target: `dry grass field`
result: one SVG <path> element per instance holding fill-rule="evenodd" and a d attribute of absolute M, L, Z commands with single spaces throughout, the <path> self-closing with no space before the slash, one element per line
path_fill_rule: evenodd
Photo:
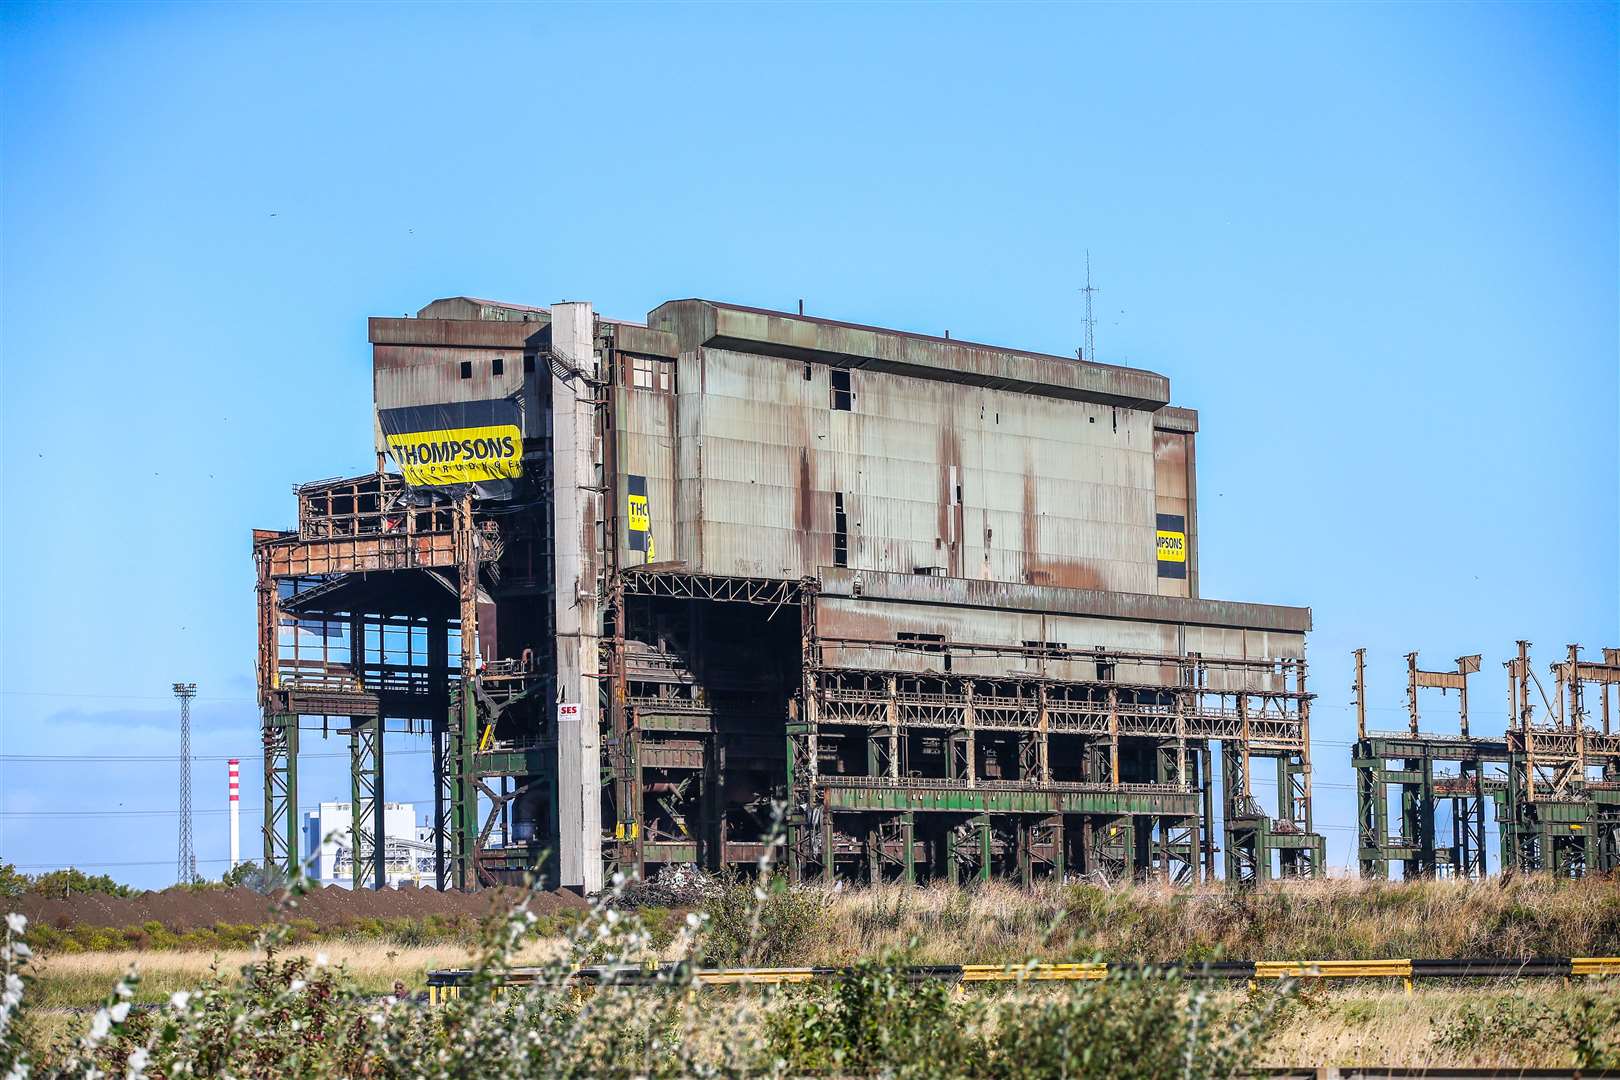
<path fill-rule="evenodd" d="M 1620 955 L 1620 882 L 1595 878 L 1573 881 L 1524 879 L 1388 883 L 1336 880 L 1278 883 L 1246 892 L 1214 887 L 1183 888 L 1151 884 L 1120 887 L 1050 886 L 1027 891 L 996 883 L 964 889 L 941 886 L 913 889 L 892 886 L 831 892 L 797 956 L 770 956 L 771 962 L 828 964 L 905 951 L 921 962 L 981 962 L 1090 959 L 1165 962 L 1223 957 L 1242 960 L 1531 957 Z"/>
<path fill-rule="evenodd" d="M 173 992 L 192 988 L 218 971 L 230 975 L 263 955 L 252 950 L 233 950 L 214 953 L 191 950 L 82 952 L 41 957 L 33 970 L 35 981 L 32 994 L 42 1007 L 84 1008 L 99 1003 L 120 977 L 133 967 L 141 975 L 134 1000 L 139 1004 L 166 1001 Z M 412 993 L 423 990 L 427 971 L 467 965 L 469 950 L 459 946 L 396 947 L 369 941 L 346 942 L 339 940 L 298 947 L 284 955 L 323 956 L 331 966 L 341 966 L 364 990 L 388 994 L 399 981 Z M 519 956 L 524 963 L 540 963 L 556 955 L 560 940 L 528 944 Z"/>
<path fill-rule="evenodd" d="M 735 886 L 703 905 L 712 919 L 713 963 L 844 965 L 878 958 L 915 963 L 981 963 L 1091 959 L 1161 962 L 1209 959 L 1456 958 L 1620 955 L 1620 887 L 1615 881 L 1519 881 L 1384 883 L 1325 881 L 1276 884 L 1245 892 L 1213 888 L 1046 886 L 1027 891 L 1008 886 L 786 890 L 756 909 L 751 887 Z M 1620 1016 L 1620 980 L 1419 982 L 1410 995 L 1395 981 L 1303 986 L 1265 1043 L 1261 1064 L 1280 1067 L 1327 1066 L 1567 1068 L 1590 1017 Z M 45 953 L 33 968 L 34 1037 L 48 1041 L 74 1028 L 132 965 L 141 973 L 135 1003 L 159 1003 L 220 973 L 228 978 L 257 957 L 250 949 L 149 948 Z M 472 958 L 464 943 L 405 945 L 342 935 L 298 943 L 282 956 L 303 955 L 341 969 L 363 993 L 419 992 L 430 969 L 466 966 Z M 706 992 L 693 1002 L 696 1038 L 761 1038 L 769 1016 L 802 990 Z M 1057 987 L 962 990 L 959 997 L 1047 999 L 1090 992 L 1084 983 Z M 512 962 L 536 965 L 556 956 L 566 941 L 548 928 L 524 945 Z M 1245 987 L 1224 983 L 1210 992 L 1228 1005 L 1242 1003 Z M 678 909 L 641 912 L 655 926 L 680 922 Z M 762 932 L 746 949 L 736 943 L 758 917 Z M 671 959 L 673 947 L 655 934 L 653 951 Z"/>

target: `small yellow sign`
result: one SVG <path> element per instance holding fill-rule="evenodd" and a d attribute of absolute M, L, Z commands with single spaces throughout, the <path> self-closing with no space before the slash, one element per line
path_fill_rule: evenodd
<path fill-rule="evenodd" d="M 1183 532 L 1158 530 L 1156 545 L 1158 561 L 1163 562 L 1185 563 L 1187 556 L 1186 534 Z"/>
<path fill-rule="evenodd" d="M 631 532 L 646 533 L 650 531 L 650 514 L 647 496 L 631 494 L 628 498 L 628 527 Z"/>

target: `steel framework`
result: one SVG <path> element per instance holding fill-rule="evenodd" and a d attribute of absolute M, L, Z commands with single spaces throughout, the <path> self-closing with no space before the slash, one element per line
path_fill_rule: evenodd
<path fill-rule="evenodd" d="M 717 870 L 779 857 L 796 879 L 886 880 L 1099 876 L 1250 881 L 1320 873 L 1324 841 L 1313 831 L 1305 616 L 1275 657 L 1245 632 L 1284 624 L 1242 622 L 1241 605 L 1211 606 L 1205 630 L 1224 633 L 1235 656 L 991 640 L 996 632 L 885 638 L 819 629 L 839 599 L 822 595 L 822 578 L 698 574 L 681 561 L 623 564 L 620 492 L 625 479 L 619 394 L 626 368 L 612 324 L 594 324 L 589 358 L 524 344 L 522 358 L 553 420 L 542 437 L 524 438 L 525 485 L 516 503 L 479 502 L 472 490 L 422 493 L 386 471 L 299 486 L 296 528 L 256 533 L 259 694 L 264 716 L 265 860 L 291 869 L 299 858 L 298 763 L 301 731 L 349 736 L 354 884 L 379 886 L 387 879 L 383 820 L 388 736 L 404 731 L 429 737 L 432 748 L 436 870 L 439 886 L 470 890 L 532 874 L 561 882 L 560 849 L 584 836 L 609 868 L 646 875 L 664 864 L 695 862 Z M 1184 643 L 1189 631 L 1168 596 L 1129 593 L 1106 617 L 1158 627 Z M 1256 800 L 1251 776 L 1269 758 L 1277 768 L 1277 807 Z M 951 609 L 1006 614 L 991 597 Z"/>
<path fill-rule="evenodd" d="M 1454 673 L 1419 670 L 1415 653 L 1408 655 L 1408 732 L 1368 732 L 1365 720 L 1364 650 L 1356 650 L 1358 738 L 1353 750 L 1358 800 L 1358 859 L 1363 877 L 1386 878 L 1391 864 L 1400 863 L 1403 877 L 1457 876 L 1481 877 L 1488 873 L 1486 803 L 1494 804 L 1501 872 L 1545 872 L 1566 876 L 1620 869 L 1620 735 L 1613 733 L 1608 688 L 1620 684 L 1620 650 L 1605 649 L 1602 664 L 1579 660 L 1579 646 L 1569 645 L 1566 659 L 1549 667 L 1555 691 L 1548 697 L 1530 662 L 1529 642 L 1519 641 L 1516 656 L 1507 662 L 1509 712 L 1504 736 L 1486 739 L 1470 733 L 1466 677 L 1479 671 L 1480 656 L 1462 657 Z M 1419 731 L 1417 691 L 1421 686 L 1459 691 L 1459 734 Z M 1591 725 L 1585 704 L 1588 685 L 1599 688 L 1601 727 Z M 1537 720 L 1530 695 L 1535 686 L 1549 720 Z M 1439 842 L 1437 823 L 1450 816 L 1450 843 Z M 1398 811 L 1392 815 L 1391 794 L 1399 795 Z"/>

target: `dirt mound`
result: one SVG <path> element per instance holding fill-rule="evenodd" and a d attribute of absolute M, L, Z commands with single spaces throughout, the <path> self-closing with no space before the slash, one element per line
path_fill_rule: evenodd
<path fill-rule="evenodd" d="M 276 901 L 246 888 L 199 890 L 172 888 L 123 898 L 90 893 L 59 899 L 25 895 L 5 902 L 5 910 L 21 912 L 31 920 L 64 930 L 74 926 L 127 927 L 155 921 L 178 933 L 220 924 L 263 924 L 273 919 Z M 422 918 L 430 915 L 482 917 L 511 906 L 523 897 L 522 889 L 498 889 L 475 893 L 445 892 L 411 887 L 379 890 L 352 890 L 334 886 L 313 891 L 301 898 L 289 918 L 311 920 L 321 929 L 337 927 L 359 919 L 386 918 Z M 586 904 L 572 893 L 538 893 L 531 903 L 531 910 L 543 914 Z"/>

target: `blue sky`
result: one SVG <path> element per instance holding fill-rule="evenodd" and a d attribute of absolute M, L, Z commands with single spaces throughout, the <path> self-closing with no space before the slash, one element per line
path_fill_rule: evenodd
<path fill-rule="evenodd" d="M 0 653 L 0 858 L 28 866 L 92 863 L 145 886 L 172 882 L 177 775 L 176 742 L 170 682 L 198 682 L 196 752 L 244 758 L 244 849 L 256 853 L 259 804 L 249 529 L 291 523 L 293 483 L 370 467 L 368 315 L 407 313 L 436 296 L 468 294 L 533 303 L 584 297 L 608 314 L 638 316 L 667 298 L 700 295 L 843 318 L 1068 354 L 1080 337 L 1084 251 L 1090 249 L 1099 294 L 1099 357 L 1167 373 L 1177 401 L 1198 408 L 1203 590 L 1209 596 L 1312 606 L 1318 813 L 1335 864 L 1351 849 L 1349 649 L 1369 647 L 1375 726 L 1400 725 L 1405 651 L 1438 668 L 1463 652 L 1484 652 L 1475 727 L 1501 728 L 1502 658 L 1525 636 L 1545 662 L 1567 642 L 1620 645 L 1617 281 L 1617 7 L 1548 4 L 1330 6 L 318 6 L 8 5 L 1 9 L 4 489 Z M 224 761 L 197 764 L 198 855 L 215 875 L 225 854 Z M 342 758 L 309 760 L 304 799 L 347 797 Z M 427 798 L 427 757 L 418 751 L 391 768 L 390 797 Z M 77 762 L 22 760 L 21 755 L 97 756 Z"/>

